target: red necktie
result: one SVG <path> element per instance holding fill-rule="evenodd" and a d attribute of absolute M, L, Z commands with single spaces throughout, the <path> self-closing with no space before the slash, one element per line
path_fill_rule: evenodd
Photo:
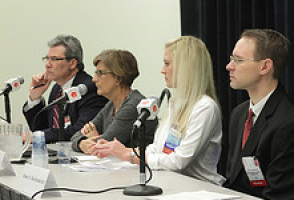
<path fill-rule="evenodd" d="M 53 127 L 55 128 L 59 128 L 59 110 L 57 105 L 55 105 L 53 111 Z M 57 100 L 60 96 L 61 97 L 62 92 L 62 88 L 60 88 L 59 92 L 57 94 L 56 98 Z"/>
<path fill-rule="evenodd" d="M 254 114 L 251 108 L 248 113 L 247 119 L 246 120 L 244 129 L 243 134 L 242 144 L 242 148 L 244 147 L 247 140 L 249 136 L 251 128 L 252 128 L 253 122 L 253 118 Z"/>

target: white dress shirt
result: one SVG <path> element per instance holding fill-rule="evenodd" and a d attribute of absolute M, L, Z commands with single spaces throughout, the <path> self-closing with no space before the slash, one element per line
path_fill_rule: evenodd
<path fill-rule="evenodd" d="M 249 109 L 253 109 L 252 110 L 254 114 L 253 119 L 253 125 L 254 125 L 257 119 L 261 112 L 267 101 L 271 95 L 275 90 L 275 89 L 268 94 L 262 99 L 257 103 L 254 106 L 251 99 L 250 100 L 250 105 Z"/>
<path fill-rule="evenodd" d="M 219 160 L 221 152 L 221 138 L 222 134 L 221 115 L 219 108 L 215 101 L 211 98 L 205 95 L 196 103 L 190 115 L 187 123 L 185 136 L 180 142 L 179 146 L 175 148 L 174 152 L 167 154 L 162 152 L 171 126 L 170 121 L 170 116 L 172 112 L 172 102 L 169 106 L 169 117 L 163 122 L 164 124 L 156 131 L 153 144 L 150 144 L 146 149 L 147 159 L 149 166 L 153 169 L 160 169 L 177 171 L 193 177 L 220 185 L 222 185 L 225 180 L 226 179 L 217 173 L 217 164 Z"/>

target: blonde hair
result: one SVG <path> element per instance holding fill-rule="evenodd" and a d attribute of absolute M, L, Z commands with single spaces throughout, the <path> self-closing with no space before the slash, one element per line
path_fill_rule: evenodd
<path fill-rule="evenodd" d="M 171 117 L 171 124 L 177 126 L 177 129 L 183 138 L 186 131 L 186 126 L 191 112 L 196 103 L 200 100 L 203 95 L 208 95 L 219 105 L 216 95 L 213 77 L 213 71 L 211 58 L 205 44 L 199 39 L 195 37 L 191 36 L 183 36 L 175 40 L 169 42 L 164 46 L 169 51 L 172 56 L 173 60 L 173 84 L 175 84 L 172 90 L 173 96 L 171 99 L 174 103 L 173 114 Z"/>

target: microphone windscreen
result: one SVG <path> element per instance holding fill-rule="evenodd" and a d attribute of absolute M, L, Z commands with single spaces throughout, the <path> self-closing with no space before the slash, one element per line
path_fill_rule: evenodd
<path fill-rule="evenodd" d="M 160 100 L 159 99 L 157 96 L 151 96 L 148 98 L 153 99 L 156 101 L 156 105 L 159 105 Z"/>
<path fill-rule="evenodd" d="M 20 84 L 23 84 L 24 82 L 24 78 L 22 76 L 18 76 L 17 79 L 18 79 Z"/>
<path fill-rule="evenodd" d="M 88 89 L 85 84 L 79 84 L 77 87 L 82 97 L 84 95 L 88 92 Z"/>

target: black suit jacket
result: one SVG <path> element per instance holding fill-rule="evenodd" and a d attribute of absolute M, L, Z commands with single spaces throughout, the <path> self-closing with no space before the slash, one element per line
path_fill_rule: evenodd
<path fill-rule="evenodd" d="M 249 137 L 245 145 L 243 151 L 241 146 L 243 130 L 249 107 L 249 100 L 241 104 L 234 109 L 231 115 L 229 131 L 229 151 L 227 167 L 227 179 L 225 186 L 236 190 L 267 199 L 289 200 L 294 198 L 294 108 L 281 84 L 279 84 L 277 88 L 269 98 L 259 116 L 252 129 Z M 242 165 L 241 158 L 247 156 L 254 156 L 258 159 L 263 174 L 267 182 L 267 186 L 263 187 L 252 187 Z"/>
<path fill-rule="evenodd" d="M 85 84 L 88 89 L 87 93 L 79 100 L 75 102 L 70 104 L 66 104 L 65 109 L 65 115 L 70 117 L 71 124 L 65 128 L 65 140 L 70 140 L 74 133 L 80 130 L 84 125 L 86 123 L 93 119 L 97 114 L 104 106 L 108 100 L 105 97 L 97 95 L 97 89 L 95 85 L 92 81 L 92 77 L 85 72 L 83 71 L 77 73 L 73 81 L 72 86 L 76 86 L 80 84 Z M 39 111 L 45 107 L 45 103 L 43 102 L 26 112 L 23 111 L 25 117 L 32 131 L 41 130 L 45 132 L 46 143 L 51 143 L 55 142 L 59 140 L 59 129 L 52 128 L 53 113 L 53 109 L 49 109 L 48 111 L 41 112 L 36 119 L 35 123 L 35 127 L 31 127 L 35 116 Z M 50 94 L 48 103 L 50 103 L 55 99 L 60 88 L 59 84 L 55 84 L 52 89 Z"/>

